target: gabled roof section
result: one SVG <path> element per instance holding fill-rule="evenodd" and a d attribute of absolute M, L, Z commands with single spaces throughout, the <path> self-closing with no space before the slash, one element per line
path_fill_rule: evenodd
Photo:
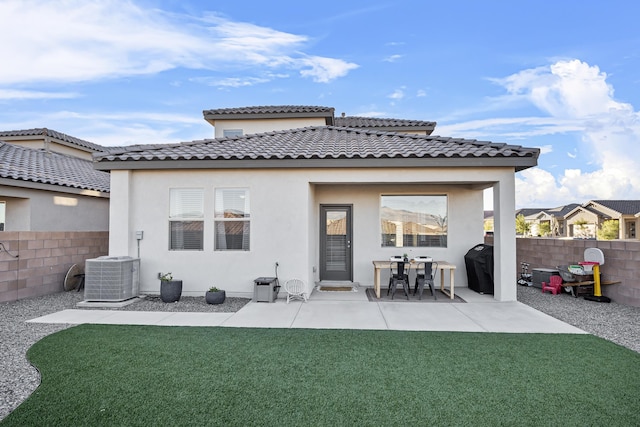
<path fill-rule="evenodd" d="M 601 217 L 605 219 L 610 219 L 611 217 L 610 215 L 599 210 L 591 206 L 589 202 L 585 203 L 587 204 L 582 205 L 578 205 L 573 209 L 566 213 L 565 218 L 572 216 L 582 211 L 585 212 L 590 213 L 598 217 Z"/>
<path fill-rule="evenodd" d="M 335 126 L 354 128 L 366 128 L 375 130 L 390 131 L 398 131 L 425 132 L 426 135 L 430 135 L 435 128 L 437 122 L 429 121 L 411 120 L 384 118 L 375 118 L 351 116 L 343 116 L 334 118 Z"/>
<path fill-rule="evenodd" d="M 67 155 L 22 147 L 0 141 L 0 178 L 4 178 L 22 181 L 55 185 L 79 189 L 99 191 L 108 193 L 110 188 L 110 173 L 95 170 L 91 161 Z"/>
<path fill-rule="evenodd" d="M 557 217 L 562 217 L 566 216 L 569 212 L 573 211 L 576 207 L 580 206 L 580 205 L 576 203 L 566 205 L 544 210 L 548 213 L 548 214 Z"/>
<path fill-rule="evenodd" d="M 619 213 L 623 215 L 634 215 L 640 212 L 640 200 L 593 200 L 588 203 L 595 203 L 605 207 Z M 596 208 L 598 206 L 593 206 Z"/>
<path fill-rule="evenodd" d="M 520 215 L 527 217 L 534 215 L 536 215 L 547 210 L 548 209 L 542 208 L 524 208 L 516 210 L 515 215 L 516 217 Z"/>
<path fill-rule="evenodd" d="M 45 128 L 33 128 L 33 129 L 6 131 L 0 131 L 0 140 L 22 139 L 44 137 L 46 136 L 66 144 L 86 149 L 86 151 L 97 152 L 102 152 L 107 151 L 106 147 L 53 130 Z"/>
<path fill-rule="evenodd" d="M 320 118 L 325 118 L 326 125 L 333 125 L 334 117 L 334 108 L 319 106 L 309 106 L 282 105 L 278 106 L 257 106 L 229 108 L 205 110 L 203 112 L 204 119 L 214 125 L 216 120 L 232 120 L 290 118 L 307 118 L 311 117 Z"/>
<path fill-rule="evenodd" d="M 109 153 L 98 153 L 94 155 L 95 167 L 102 170 L 119 169 L 164 168 L 299 167 L 386 167 L 390 166 L 421 167 L 514 167 L 519 171 L 536 165 L 540 149 L 466 139 L 392 133 L 327 126 L 319 126 L 226 138 L 202 140 L 178 144 L 126 147 L 121 151 L 113 151 Z"/>

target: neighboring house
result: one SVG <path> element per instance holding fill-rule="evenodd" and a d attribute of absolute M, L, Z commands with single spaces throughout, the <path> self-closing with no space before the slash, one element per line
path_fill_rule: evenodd
<path fill-rule="evenodd" d="M 578 206 L 566 215 L 566 219 L 568 227 L 568 235 L 572 237 L 596 237 L 596 230 L 600 228 L 605 221 L 613 220 L 618 222 L 619 234 L 619 239 L 638 239 L 637 231 L 640 225 L 638 218 L 640 211 L 640 200 L 592 200 L 580 206 Z"/>
<path fill-rule="evenodd" d="M 90 159 L 93 152 L 105 150 L 98 145 L 47 129 L 32 129 L 17 131 L 0 132 L 0 244 L 0 302 L 10 301 L 62 291 L 65 278 L 71 266 L 76 264 L 82 268 L 86 259 L 108 254 L 109 196 L 110 177 L 108 173 L 94 169 Z"/>
<path fill-rule="evenodd" d="M 352 281 L 371 287 L 374 279 L 373 260 L 385 260 L 394 254 L 427 255 L 457 264 L 456 286 L 466 286 L 464 255 L 483 239 L 483 189 L 494 188 L 495 236 L 495 299 L 502 301 L 516 301 L 515 270 L 515 172 L 536 166 L 540 150 L 519 146 L 429 135 L 436 123 L 382 119 L 333 117 L 333 108 L 304 106 L 266 106 L 203 111 L 204 118 L 215 126 L 216 138 L 168 145 L 142 145 L 94 155 L 94 168 L 111 172 L 110 251 L 111 256 L 141 255 L 141 293 L 159 293 L 158 273 L 170 271 L 175 278 L 183 280 L 183 295 L 200 295 L 214 285 L 236 296 L 251 296 L 255 278 L 274 275 L 277 262 L 280 281 L 300 277 L 307 283 L 309 293 L 317 281 Z"/>
<path fill-rule="evenodd" d="M 93 169 L 91 158 L 94 152 L 104 151 L 104 147 L 57 132 L 45 129 L 34 129 L 30 130 L 0 132 L 0 218 L 3 231 L 108 231 L 109 193 L 110 174 Z"/>
<path fill-rule="evenodd" d="M 597 238 L 597 230 L 601 228 L 604 222 L 610 220 L 617 221 L 619 225 L 619 239 L 639 239 L 636 231 L 640 225 L 640 200 L 591 200 L 581 205 L 575 203 L 549 209 L 535 208 L 520 209 L 516 211 L 516 217 L 521 214 L 525 216 L 525 220 L 529 223 L 531 229 L 529 235 L 546 237 L 540 231 L 544 223 L 548 223 L 548 228 L 552 237 Z"/>

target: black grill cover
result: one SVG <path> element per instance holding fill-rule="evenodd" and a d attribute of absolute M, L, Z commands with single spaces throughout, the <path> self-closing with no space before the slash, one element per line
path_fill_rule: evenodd
<path fill-rule="evenodd" d="M 493 245 L 479 244 L 469 250 L 465 256 L 465 264 L 467 272 L 468 282 L 469 288 L 477 292 L 490 294 L 494 294 L 494 268 Z"/>

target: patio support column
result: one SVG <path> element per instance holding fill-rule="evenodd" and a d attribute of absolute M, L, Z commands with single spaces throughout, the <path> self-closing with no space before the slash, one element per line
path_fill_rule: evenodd
<path fill-rule="evenodd" d="M 129 223 L 130 197 L 130 191 L 131 171 L 125 170 L 112 170 L 110 176 L 110 204 L 109 227 L 109 256 L 137 256 L 129 253 L 130 227 Z"/>
<path fill-rule="evenodd" d="M 494 299 L 501 301 L 517 301 L 516 274 L 516 245 L 515 222 L 515 176 L 512 172 L 493 185 L 494 204 Z"/>

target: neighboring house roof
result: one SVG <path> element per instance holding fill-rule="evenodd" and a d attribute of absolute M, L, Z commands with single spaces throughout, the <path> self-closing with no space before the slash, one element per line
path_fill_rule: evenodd
<path fill-rule="evenodd" d="M 97 169 L 109 170 L 114 169 L 162 168 L 233 167 L 381 167 L 394 166 L 417 167 L 514 167 L 519 171 L 536 165 L 540 149 L 482 141 L 434 136 L 391 133 L 378 131 L 328 126 L 318 126 L 265 133 L 195 141 L 176 144 L 126 147 L 121 151 L 93 154 Z M 167 160 L 181 161 L 167 164 Z"/>
<path fill-rule="evenodd" d="M 22 147 L 0 141 L 0 178 L 4 178 L 28 182 L 49 184 L 88 190 L 104 192 L 109 192 L 110 184 L 110 173 L 95 170 L 91 161 L 67 155 Z"/>
<path fill-rule="evenodd" d="M 213 124 L 217 120 L 260 119 L 279 118 L 295 118 L 324 117 L 327 125 L 332 125 L 334 118 L 334 107 L 313 106 L 280 105 L 278 106 L 261 106 L 241 107 L 203 110 L 204 119 Z"/>
<path fill-rule="evenodd" d="M 581 211 L 593 214 L 597 217 L 602 217 L 605 219 L 610 219 L 611 217 L 610 215 L 599 210 L 591 206 L 588 206 L 589 202 L 584 205 L 579 205 L 570 211 L 565 215 L 565 219 Z"/>
<path fill-rule="evenodd" d="M 435 128 L 436 122 L 431 121 L 411 120 L 384 118 L 374 118 L 350 116 L 343 116 L 334 118 L 335 126 L 355 128 L 367 128 L 376 130 L 399 131 L 397 130 L 416 131 L 422 131 L 431 134 Z"/>
<path fill-rule="evenodd" d="M 593 200 L 588 203 L 596 203 L 610 209 L 623 215 L 634 215 L 640 212 L 640 200 Z"/>
<path fill-rule="evenodd" d="M 570 204 L 545 210 L 545 212 L 557 218 L 564 217 L 570 212 L 580 205 L 576 203 L 571 203 L 573 204 Z"/>
<path fill-rule="evenodd" d="M 84 140 L 53 130 L 45 128 L 33 128 L 33 129 L 5 131 L 0 131 L 0 141 L 6 138 L 21 137 L 43 137 L 45 136 L 83 148 L 87 149 L 94 152 L 102 152 L 107 150 L 107 148 L 97 144 Z"/>
<path fill-rule="evenodd" d="M 539 213 L 548 210 L 544 208 L 523 208 L 522 209 L 518 209 L 515 213 L 516 217 L 520 215 L 527 217 L 538 214 Z"/>

